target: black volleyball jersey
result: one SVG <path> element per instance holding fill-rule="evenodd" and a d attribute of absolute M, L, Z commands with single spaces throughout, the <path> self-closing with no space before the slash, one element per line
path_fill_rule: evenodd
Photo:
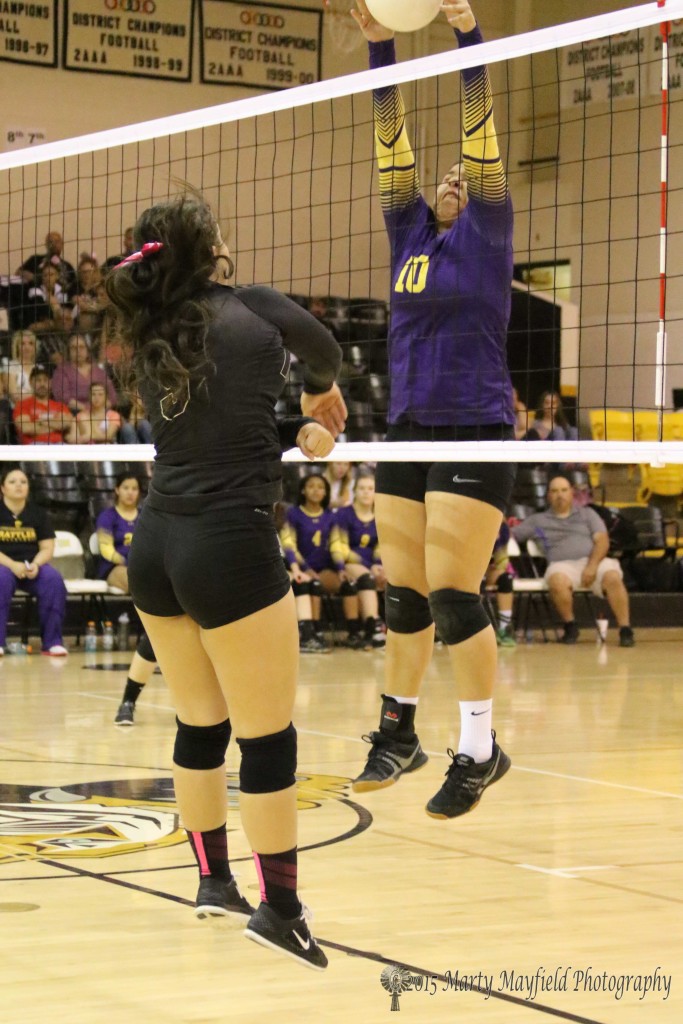
<path fill-rule="evenodd" d="M 209 360 L 203 380 L 180 393 L 172 393 L 140 381 L 139 388 L 151 425 L 156 457 L 148 501 L 152 507 L 180 514 L 245 505 L 268 506 L 281 498 L 281 442 L 274 408 L 288 375 L 290 350 L 303 363 L 305 391 L 318 394 L 330 389 L 341 366 L 341 349 L 328 330 L 298 304 L 267 286 L 238 289 L 212 283 L 209 299 L 214 315 L 208 330 L 206 346 Z M 297 433 L 290 423 L 292 442 Z"/>

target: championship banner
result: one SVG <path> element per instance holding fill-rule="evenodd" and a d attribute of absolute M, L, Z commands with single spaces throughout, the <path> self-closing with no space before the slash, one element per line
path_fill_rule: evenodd
<path fill-rule="evenodd" d="M 255 3 L 234 2 L 230 0 L 200 0 L 201 80 L 205 84 L 238 85 L 268 90 L 279 90 L 319 81 L 321 76 L 321 49 L 322 11 Z"/>
<path fill-rule="evenodd" d="M 191 81 L 193 18 L 194 0 L 65 0 L 63 65 L 64 69 L 180 81 Z"/>
<path fill-rule="evenodd" d="M 57 67 L 57 0 L 42 0 L 42 2 L 17 2 L 17 0 L 0 0 L 0 60 L 51 67 Z"/>
<path fill-rule="evenodd" d="M 683 89 L 683 21 L 678 20 L 670 23 L 670 30 L 668 38 L 668 88 L 672 99 L 676 93 L 680 96 Z M 656 94 L 661 91 L 662 79 L 662 40 L 661 33 L 657 29 L 653 34 L 651 44 L 650 94 Z"/>
<path fill-rule="evenodd" d="M 560 106 L 564 109 L 575 107 L 592 107 L 598 104 L 610 104 L 618 100 L 635 99 L 640 95 L 641 72 L 643 93 L 648 91 L 647 71 L 653 58 L 651 44 L 651 29 L 619 33 L 607 39 L 586 42 L 561 50 L 560 81 Z"/>

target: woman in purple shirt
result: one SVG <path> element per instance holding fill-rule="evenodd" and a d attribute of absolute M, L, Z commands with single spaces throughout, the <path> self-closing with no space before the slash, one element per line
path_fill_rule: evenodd
<path fill-rule="evenodd" d="M 90 401 L 90 385 L 99 382 L 105 386 L 110 405 L 115 406 L 118 400 L 114 386 L 104 370 L 93 362 L 86 338 L 80 334 L 72 334 L 69 338 L 67 345 L 68 360 L 57 367 L 52 378 L 52 394 L 55 399 L 64 403 L 75 414 L 84 410 Z"/>
<path fill-rule="evenodd" d="M 390 399 L 387 440 L 465 441 L 513 438 L 515 420 L 505 351 L 512 276 L 512 206 L 493 122 L 491 88 L 485 66 L 463 70 L 462 155 L 438 185 L 433 209 L 424 201 L 406 128 L 403 101 L 396 85 L 375 90 L 373 97 L 380 198 L 391 249 L 391 324 L 389 338 Z M 496 637 L 480 600 L 479 587 L 488 563 L 516 474 L 513 464 L 453 463 L 380 463 L 377 474 L 376 518 L 387 581 L 386 600 L 387 639 L 384 693 L 379 728 L 368 737 L 371 748 L 365 768 L 354 782 L 356 792 L 384 788 L 428 761 L 413 727 L 420 686 L 431 657 L 435 631 L 447 646 L 460 695 L 461 735 L 442 788 L 426 805 L 429 816 L 452 819 L 474 808 L 486 787 L 507 772 L 511 762 L 498 746 L 491 728 L 493 687 L 496 670 Z M 371 68 L 395 63 L 393 32 L 377 23 L 363 0 L 357 0 L 354 17 L 369 44 Z M 475 45 L 483 40 L 467 0 L 445 0 L 443 8 L 461 46 Z"/>

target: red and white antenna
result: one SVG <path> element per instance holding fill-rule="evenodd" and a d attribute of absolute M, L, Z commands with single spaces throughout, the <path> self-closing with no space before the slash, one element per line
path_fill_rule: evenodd
<path fill-rule="evenodd" d="M 659 323 L 657 337 L 655 364 L 655 407 L 659 411 L 661 439 L 661 415 L 666 402 L 666 349 L 667 345 L 666 326 L 666 260 L 667 238 L 667 197 L 668 175 L 668 122 L 669 106 L 668 89 L 669 85 L 668 56 L 668 41 L 670 29 L 670 22 L 664 21 L 659 25 L 662 42 L 662 97 L 661 104 L 662 120 L 661 139 L 660 212 L 659 305 Z M 664 8 L 666 0 L 658 0 L 658 7 Z"/>

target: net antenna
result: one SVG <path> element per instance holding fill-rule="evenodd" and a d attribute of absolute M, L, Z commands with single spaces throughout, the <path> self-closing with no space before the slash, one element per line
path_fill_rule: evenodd
<path fill-rule="evenodd" d="M 657 335 L 655 362 L 655 387 L 654 406 L 658 413 L 658 425 L 660 439 L 663 433 L 663 419 L 662 415 L 666 400 L 667 339 L 666 326 L 666 284 L 668 169 L 669 145 L 669 51 L 668 44 L 671 25 L 669 21 L 663 21 L 660 26 L 660 32 L 662 44 L 661 54 L 662 76 L 661 93 L 661 113 L 662 119 L 661 142 L 661 184 L 659 275 L 659 325 Z M 667 0 L 658 0 L 658 7 L 664 8 Z"/>

